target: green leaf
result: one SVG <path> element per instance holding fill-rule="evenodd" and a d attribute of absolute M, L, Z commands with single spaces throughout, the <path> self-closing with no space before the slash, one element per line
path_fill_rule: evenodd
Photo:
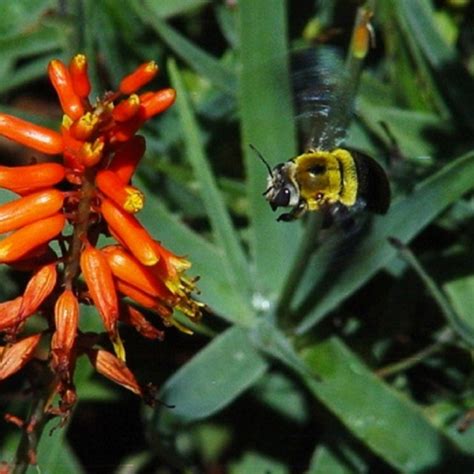
<path fill-rule="evenodd" d="M 196 46 L 164 21 L 159 18 L 154 12 L 147 8 L 143 8 L 137 0 L 131 0 L 131 4 L 139 17 L 153 28 L 160 37 L 162 41 L 168 45 L 174 52 L 186 62 L 199 74 L 207 78 L 210 82 L 231 95 L 235 96 L 237 89 L 236 78 L 234 73 L 224 66 L 215 58 L 200 48 Z"/>
<path fill-rule="evenodd" d="M 417 42 L 428 62 L 438 78 L 438 84 L 443 87 L 445 93 L 456 109 L 457 114 L 461 114 L 460 121 L 472 129 L 474 125 L 474 120 L 471 105 L 474 100 L 474 86 L 466 68 L 462 64 L 454 48 L 445 42 L 434 21 L 434 9 L 428 0 L 401 0 L 396 3 L 398 12 L 409 25 L 411 35 Z"/>
<path fill-rule="evenodd" d="M 209 217 L 217 245 L 225 252 L 226 258 L 224 263 L 234 287 L 246 297 L 250 292 L 248 265 L 246 257 L 241 246 L 227 210 L 221 193 L 218 189 L 216 181 L 204 152 L 199 130 L 180 74 L 174 62 L 170 62 L 169 69 L 172 82 L 177 91 L 177 104 L 184 133 L 187 155 L 201 188 L 201 195 Z"/>
<path fill-rule="evenodd" d="M 143 4 L 148 8 L 159 18 L 166 18 L 190 12 L 190 11 L 198 8 L 208 4 L 211 0 L 182 0 L 178 1 L 174 0 L 161 0 L 158 2 L 154 0 L 144 0 Z"/>
<path fill-rule="evenodd" d="M 329 269 L 322 263 L 327 260 L 328 249 L 333 245 L 328 241 L 309 261 L 308 268 L 315 270 L 306 272 L 303 287 L 305 299 L 301 304 L 299 312 L 310 311 L 298 327 L 298 332 L 302 333 L 309 329 L 361 286 L 396 255 L 396 251 L 387 241 L 387 237 L 394 237 L 406 244 L 414 237 L 444 209 L 474 187 L 474 151 L 457 159 L 423 182 L 409 195 L 394 202 L 387 216 L 375 216 L 366 236 L 359 244 L 355 243 L 352 254 L 348 258 L 345 267 L 334 269 L 333 273 L 323 273 Z"/>
<path fill-rule="evenodd" d="M 474 307 L 474 274 L 457 278 L 448 282 L 443 285 L 443 288 L 447 294 L 453 307 L 457 314 L 461 319 L 461 321 L 474 331 L 474 315 L 472 310 Z"/>
<path fill-rule="evenodd" d="M 240 97 L 242 132 L 242 147 L 244 154 L 248 188 L 250 227 L 249 231 L 250 247 L 255 265 L 255 284 L 256 294 L 263 295 L 263 300 L 275 300 L 284 281 L 300 236 L 298 223 L 287 225 L 277 222 L 262 194 L 265 189 L 267 171 L 255 154 L 248 146 L 252 144 L 259 149 L 271 165 L 285 161 L 296 154 L 296 145 L 292 101 L 288 71 L 287 21 L 284 1 L 278 0 L 273 1 L 270 15 L 267 3 L 250 0 L 243 0 L 239 2 L 240 16 L 240 30 L 241 56 Z"/>
<path fill-rule="evenodd" d="M 243 455 L 242 459 L 237 462 L 232 463 L 229 469 L 229 474 L 239 474 L 260 473 L 283 474 L 290 474 L 288 468 L 283 464 L 262 454 L 255 452 L 248 452 Z"/>
<path fill-rule="evenodd" d="M 335 474 L 350 474 L 354 472 L 354 470 L 325 446 L 323 445 L 317 448 L 314 453 L 307 474 L 324 474 L 328 473 Z"/>
<path fill-rule="evenodd" d="M 0 17 L 0 37 L 5 37 L 9 35 L 13 35 L 31 28 L 34 23 L 38 22 L 41 16 L 45 14 L 48 9 L 53 7 L 54 3 L 53 0 L 15 0 L 14 2 L 10 1 L 2 2 L 2 14 Z"/>
<path fill-rule="evenodd" d="M 43 472 L 81 474 L 85 472 L 80 464 L 73 451 L 65 439 L 66 430 L 58 426 L 59 422 L 57 418 L 49 422 L 46 426 L 38 446 L 37 456 L 39 469 Z M 27 474 L 38 474 L 38 467 L 32 466 L 27 469 Z M 57 428 L 51 431 L 53 427 Z"/>
<path fill-rule="evenodd" d="M 452 472 L 461 472 L 468 467 L 468 461 L 447 436 L 435 427 L 417 406 L 391 388 L 369 371 L 367 367 L 337 338 L 331 338 L 304 351 L 302 355 L 305 362 L 320 374 L 323 380 L 315 383 L 314 379 L 306 378 L 306 383 L 314 395 L 331 410 L 352 433 L 394 468 L 404 472 L 442 472 L 448 468 Z"/>
<path fill-rule="evenodd" d="M 211 342 L 188 363 L 180 369 L 167 381 L 162 390 L 160 397 L 165 403 L 175 406 L 172 410 L 166 409 L 170 416 L 182 422 L 189 422 L 207 417 L 225 407 L 260 379 L 267 369 L 267 363 L 254 348 L 245 331 L 235 327 L 226 331 Z"/>

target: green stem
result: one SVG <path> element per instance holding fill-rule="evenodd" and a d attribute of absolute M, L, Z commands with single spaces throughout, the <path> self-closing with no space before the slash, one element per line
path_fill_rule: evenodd
<path fill-rule="evenodd" d="M 449 326 L 443 330 L 440 334 L 437 341 L 412 355 L 398 362 L 388 365 L 376 371 L 376 373 L 379 377 L 384 378 L 388 377 L 400 372 L 407 370 L 421 362 L 425 359 L 439 351 L 448 343 L 452 342 L 455 338 L 455 334 Z"/>
<path fill-rule="evenodd" d="M 39 442 L 45 426 L 50 417 L 46 410 L 48 404 L 52 393 L 56 386 L 56 379 L 46 364 L 43 368 L 44 388 L 34 401 L 28 418 L 22 430 L 22 435 L 15 455 L 15 459 L 13 463 L 12 474 L 23 474 L 27 470 L 29 466 L 36 463 L 36 455 Z"/>

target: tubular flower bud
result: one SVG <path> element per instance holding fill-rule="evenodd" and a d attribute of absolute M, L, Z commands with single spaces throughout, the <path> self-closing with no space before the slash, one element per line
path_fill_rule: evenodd
<path fill-rule="evenodd" d="M 123 100 L 113 109 L 112 114 L 113 118 L 118 122 L 124 122 L 131 119 L 133 117 L 138 113 L 140 106 L 140 100 L 137 94 L 132 94 L 127 98 Z"/>
<path fill-rule="evenodd" d="M 159 90 L 142 102 L 141 109 L 141 116 L 142 120 L 147 120 L 156 115 L 162 112 L 171 106 L 174 102 L 176 98 L 176 93 L 174 89 L 170 88 L 167 89 Z"/>
<path fill-rule="evenodd" d="M 145 153 L 146 145 L 144 137 L 140 136 L 134 136 L 132 139 L 122 145 L 116 152 L 108 169 L 114 172 L 124 184 L 128 184 L 135 171 L 136 168 L 139 162 Z"/>
<path fill-rule="evenodd" d="M 148 267 L 144 266 L 119 246 L 109 246 L 102 249 L 102 251 L 105 256 L 113 274 L 117 278 L 137 288 L 153 297 L 158 298 L 164 301 L 173 300 L 173 295 L 166 287 L 152 272 Z"/>
<path fill-rule="evenodd" d="M 94 132 L 96 128 L 99 123 L 99 119 L 97 115 L 87 112 L 74 122 L 72 124 L 69 129 L 71 134 L 78 140 L 86 141 Z"/>
<path fill-rule="evenodd" d="M 48 66 L 48 74 L 52 84 L 56 91 L 63 110 L 68 116 L 74 120 L 79 119 L 84 113 L 84 109 L 80 97 L 76 94 L 68 68 L 59 60 L 52 60 Z"/>
<path fill-rule="evenodd" d="M 63 204 L 63 194 L 59 191 L 55 189 L 49 189 L 44 191 L 38 192 L 8 203 L 0 205 L 0 233 L 8 232 L 32 223 L 39 220 L 50 216 L 58 212 L 61 208 Z"/>
<path fill-rule="evenodd" d="M 51 293 L 56 285 L 57 277 L 56 264 L 48 264 L 38 269 L 28 283 L 24 293 L 19 314 L 20 318 L 33 314 L 40 306 L 43 302 Z"/>
<path fill-rule="evenodd" d="M 116 357 L 112 354 L 104 350 L 91 350 L 88 355 L 91 363 L 98 372 L 109 379 L 138 395 L 142 395 L 142 390 L 132 373 L 128 368 L 123 361 Z"/>
<path fill-rule="evenodd" d="M 3 380 L 20 370 L 33 356 L 33 354 L 41 338 L 41 334 L 36 334 L 25 338 L 11 345 L 0 347 L 0 380 Z"/>
<path fill-rule="evenodd" d="M 118 316 L 118 301 L 112 274 L 111 270 L 104 255 L 98 250 L 89 244 L 87 244 L 81 255 L 80 265 L 91 297 L 101 316 L 107 331 L 112 337 L 115 337 L 117 328 L 116 328 Z"/>
<path fill-rule="evenodd" d="M 133 186 L 125 185 L 113 171 L 107 170 L 102 170 L 97 173 L 96 179 L 96 183 L 99 189 L 116 204 L 122 209 L 129 213 L 135 213 L 141 210 L 144 204 L 144 196 L 142 192 Z"/>
<path fill-rule="evenodd" d="M 150 61 L 145 63 L 140 66 L 133 72 L 124 78 L 120 81 L 119 90 L 124 94 L 132 94 L 152 80 L 155 77 L 159 70 L 157 65 L 154 61 Z"/>
<path fill-rule="evenodd" d="M 51 339 L 52 361 L 53 369 L 60 375 L 63 380 L 69 381 L 72 362 L 71 359 L 71 354 L 77 334 L 77 328 L 79 317 L 79 305 L 77 299 L 74 295 L 71 290 L 65 290 L 60 296 L 57 301 L 54 309 L 55 331 Z"/>
<path fill-rule="evenodd" d="M 23 298 L 20 296 L 12 300 L 0 303 L 0 331 L 4 331 L 14 326 L 19 325 L 22 321 L 20 314 L 22 303 Z"/>
<path fill-rule="evenodd" d="M 87 60 L 85 55 L 81 54 L 77 54 L 72 59 L 69 66 L 69 70 L 71 78 L 73 88 L 76 95 L 82 99 L 86 99 L 89 95 L 91 90 L 91 86 L 88 75 L 87 66 Z"/>
<path fill-rule="evenodd" d="M 63 140 L 59 133 L 23 120 L 10 115 L 0 113 L 0 135 L 21 144 L 46 154 L 60 154 L 63 150 Z"/>
<path fill-rule="evenodd" d="M 157 329 L 146 319 L 142 313 L 135 308 L 129 305 L 125 305 L 121 312 L 120 319 L 124 322 L 132 326 L 143 336 L 149 339 L 155 339 L 164 340 L 164 332 Z"/>
<path fill-rule="evenodd" d="M 65 222 L 65 218 L 63 214 L 56 214 L 56 215 L 43 219 L 37 221 L 33 223 L 23 227 L 7 237 L 0 242 L 0 262 L 6 263 L 15 261 L 23 257 L 36 247 L 50 240 L 60 233 L 64 226 Z"/>
<path fill-rule="evenodd" d="M 366 56 L 370 46 L 374 41 L 374 31 L 370 21 L 373 15 L 373 12 L 369 10 L 364 10 L 357 20 L 358 23 L 353 33 L 350 49 L 354 57 L 358 59 L 364 59 Z"/>
<path fill-rule="evenodd" d="M 122 294 L 128 297 L 140 305 L 155 312 L 165 320 L 171 318 L 173 310 L 171 306 L 164 303 L 158 298 L 153 297 L 137 288 L 121 280 L 117 279 L 116 284 L 117 290 Z"/>
<path fill-rule="evenodd" d="M 28 192 L 33 192 L 43 188 L 49 187 L 58 183 L 64 179 L 65 173 L 65 169 L 62 165 L 54 163 L 43 163 L 34 165 L 13 167 L 0 166 L 0 187 L 21 194 Z"/>
<path fill-rule="evenodd" d="M 157 263 L 159 258 L 154 248 L 154 242 L 150 235 L 141 225 L 135 217 L 127 213 L 112 203 L 109 199 L 104 199 L 101 205 L 101 212 L 107 223 L 111 229 L 125 244 L 134 256 L 144 265 L 151 266 Z"/>

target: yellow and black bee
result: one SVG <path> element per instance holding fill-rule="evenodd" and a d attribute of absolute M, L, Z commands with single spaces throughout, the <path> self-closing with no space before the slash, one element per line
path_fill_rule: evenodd
<path fill-rule="evenodd" d="M 353 95 L 355 91 L 351 88 L 349 80 L 343 73 L 344 68 L 335 52 L 328 49 L 320 49 L 314 57 L 314 51 L 304 51 L 296 57 L 296 72 L 293 76 L 293 82 L 295 106 L 301 120 L 300 126 L 305 145 L 305 152 L 286 162 L 277 165 L 272 169 L 258 151 L 252 146 L 266 166 L 269 172 L 266 192 L 262 193 L 274 211 L 280 207 L 292 207 L 290 211 L 279 216 L 277 221 L 291 221 L 300 217 L 307 211 L 322 211 L 330 218 L 364 208 L 374 213 L 385 214 L 388 210 L 390 203 L 390 188 L 386 173 L 374 159 L 362 153 L 339 147 L 345 137 L 347 127 L 352 111 Z"/>
<path fill-rule="evenodd" d="M 267 165 L 269 172 L 267 189 L 263 194 L 274 211 L 279 207 L 292 207 L 291 211 L 280 215 L 277 221 L 291 221 L 300 217 L 307 211 L 322 211 L 330 213 L 342 206 L 350 209 L 364 207 L 373 213 L 386 214 L 390 204 L 390 186 L 384 170 L 375 160 L 361 153 L 341 148 L 337 148 L 331 151 L 317 150 L 310 150 L 284 163 L 279 164 L 272 169 Z"/>

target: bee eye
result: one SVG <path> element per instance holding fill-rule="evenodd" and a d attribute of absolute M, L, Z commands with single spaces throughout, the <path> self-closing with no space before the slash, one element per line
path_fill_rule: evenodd
<path fill-rule="evenodd" d="M 285 207 L 289 205 L 291 194 L 290 190 L 287 188 L 282 188 L 276 195 L 273 200 L 273 204 L 276 206 L 280 206 Z"/>

